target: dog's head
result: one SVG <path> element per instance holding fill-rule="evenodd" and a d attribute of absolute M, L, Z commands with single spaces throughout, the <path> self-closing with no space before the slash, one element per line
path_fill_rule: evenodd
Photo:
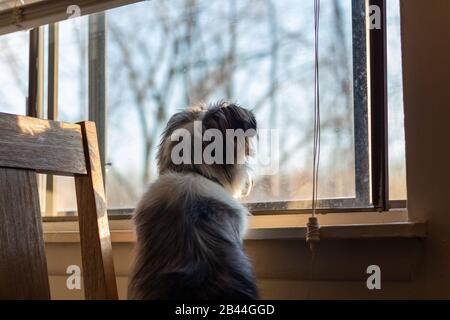
<path fill-rule="evenodd" d="M 191 107 L 184 111 L 174 114 L 169 121 L 162 137 L 157 156 L 158 167 L 160 175 L 168 171 L 183 172 L 195 172 L 217 182 L 234 195 L 241 195 L 244 189 L 250 190 L 251 182 L 247 160 L 253 153 L 252 140 L 256 135 L 257 123 L 253 113 L 235 104 L 223 102 L 207 107 L 201 106 Z"/>

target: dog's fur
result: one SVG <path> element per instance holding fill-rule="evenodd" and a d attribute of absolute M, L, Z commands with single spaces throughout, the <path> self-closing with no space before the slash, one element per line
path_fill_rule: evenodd
<path fill-rule="evenodd" d="M 211 164 L 185 164 L 175 165 L 171 160 L 171 152 L 176 143 L 169 138 L 176 129 L 185 128 L 192 132 L 194 121 L 202 121 L 203 130 L 212 128 L 220 130 L 225 135 L 226 129 L 256 129 L 256 121 L 253 113 L 233 104 L 222 102 L 207 109 L 203 107 L 194 107 L 174 115 L 169 121 L 163 134 L 157 157 L 160 176 L 149 188 L 137 207 L 134 215 L 137 237 L 136 258 L 128 292 L 129 299 L 256 299 L 258 295 L 251 265 L 242 248 L 242 241 L 246 228 L 248 210 L 233 197 L 242 191 L 247 173 L 246 164 Z M 245 147 L 244 157 L 249 157 L 249 142 L 246 138 L 246 146 L 234 146 L 235 150 Z"/>

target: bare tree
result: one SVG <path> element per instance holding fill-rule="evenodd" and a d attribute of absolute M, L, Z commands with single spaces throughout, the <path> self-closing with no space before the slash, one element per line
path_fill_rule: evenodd
<path fill-rule="evenodd" d="M 284 130 L 282 138 L 291 141 L 281 145 L 281 167 L 289 168 L 292 161 L 298 161 L 298 150 L 303 150 L 312 140 L 312 122 L 306 118 L 297 118 L 298 114 L 280 103 L 284 91 L 296 84 L 305 91 L 312 90 L 311 60 L 297 63 L 297 57 L 292 52 L 301 52 L 300 48 L 313 48 L 308 28 L 293 30 L 284 26 L 278 2 L 273 0 L 256 1 L 252 0 L 241 1 L 229 0 L 219 7 L 218 1 L 179 0 L 171 2 L 161 1 L 152 5 L 145 19 L 139 18 L 140 12 L 128 17 L 135 24 L 132 30 L 128 25 L 109 19 L 109 25 L 111 45 L 116 48 L 115 64 L 113 72 L 118 75 L 117 87 L 127 91 L 132 100 L 129 104 L 137 113 L 143 143 L 142 184 L 148 182 L 154 175 L 152 163 L 158 136 L 165 124 L 169 115 L 177 109 L 193 103 L 206 102 L 217 96 L 238 101 L 245 99 L 258 115 L 267 115 L 268 122 L 261 125 L 276 128 L 280 125 L 301 128 L 297 141 Z M 321 66 L 329 70 L 324 82 L 327 87 L 335 87 L 323 92 L 323 100 L 328 106 L 329 116 L 325 117 L 322 127 L 334 140 L 335 150 L 341 152 L 340 140 L 352 130 L 350 73 L 351 69 L 348 63 L 348 49 L 345 45 L 348 36 L 343 28 L 343 9 L 336 0 L 331 3 L 334 26 L 328 30 L 334 30 L 326 48 L 322 47 Z M 242 74 L 251 75 L 253 69 L 262 70 L 268 65 L 266 76 L 251 81 L 263 83 L 265 88 L 256 95 L 250 96 L 242 90 Z M 272 187 L 265 191 L 275 196 L 282 191 L 280 180 L 287 180 L 282 175 L 272 179 Z M 267 40 L 267 45 L 252 47 L 253 42 L 252 33 Z M 123 108 L 123 102 L 110 101 L 112 110 Z M 308 100 L 302 108 L 308 110 Z M 126 79 L 121 79 L 120 74 L 124 74 Z M 247 41 L 245 46 L 239 45 Z"/>

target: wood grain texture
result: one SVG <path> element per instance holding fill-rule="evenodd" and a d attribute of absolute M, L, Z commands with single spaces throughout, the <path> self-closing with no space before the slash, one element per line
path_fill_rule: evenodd
<path fill-rule="evenodd" d="M 322 226 L 320 235 L 322 240 L 344 240 L 383 239 L 424 239 L 427 235 L 427 227 L 426 223 L 421 223 L 408 222 L 404 223 L 392 223 L 365 225 L 344 225 Z M 282 227 L 280 228 L 252 228 L 247 231 L 244 241 L 255 240 L 277 240 L 284 239 L 289 240 L 306 239 L 306 227 Z M 44 241 L 47 243 L 79 243 L 80 239 L 78 230 L 44 230 Z M 117 243 L 136 243 L 136 235 L 133 227 L 123 227 L 117 231 L 112 228 L 111 235 L 112 242 Z"/>
<path fill-rule="evenodd" d="M 105 192 L 103 182 L 102 171 L 98 146 L 96 129 L 94 122 L 84 122 L 80 124 L 83 136 L 83 141 L 86 155 L 87 175 L 75 175 L 75 181 L 77 198 L 82 256 L 83 270 L 85 294 L 86 299 L 118 299 L 117 289 L 114 268 L 111 242 L 107 212 Z"/>
<path fill-rule="evenodd" d="M 41 220 L 36 175 L 34 171 L 6 168 L 0 168 L 0 299 L 50 299 L 50 294 Z"/>
<path fill-rule="evenodd" d="M 342 225 L 320 226 L 320 240 L 339 240 L 362 239 L 371 239 L 394 238 L 398 239 L 402 238 L 407 239 L 424 239 L 427 235 L 427 227 L 426 223 L 412 222 L 403 222 L 399 223 L 391 223 L 359 225 Z M 263 240 L 286 239 L 305 239 L 307 231 L 305 227 L 293 227 L 289 228 L 257 228 L 248 230 L 245 240 Z"/>
<path fill-rule="evenodd" d="M 143 1 L 143 0 L 66 0 L 43 0 L 39 1 L 35 1 L 21 7 L 23 11 L 23 18 L 19 25 L 10 18 L 14 15 L 14 7 L 0 11 L 0 35 L 34 28 L 54 22 L 62 21 L 67 19 L 67 8 L 71 5 L 76 5 L 81 8 L 81 15 L 88 15 L 125 5 Z"/>
<path fill-rule="evenodd" d="M 45 120 L 29 117 L 0 113 L 0 167 L 8 167 L 15 168 L 32 169 L 42 173 L 49 173 L 62 175 L 81 174 L 87 173 L 80 125 L 54 121 Z"/>

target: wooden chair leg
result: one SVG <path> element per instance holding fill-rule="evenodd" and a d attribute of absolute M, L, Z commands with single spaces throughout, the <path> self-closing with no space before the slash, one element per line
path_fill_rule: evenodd
<path fill-rule="evenodd" d="M 108 223 L 105 192 L 103 182 L 100 158 L 98 146 L 96 128 L 94 122 L 82 122 L 81 125 L 86 158 L 87 175 L 76 175 L 75 177 L 81 245 L 85 296 L 86 299 L 118 299 L 110 235 Z"/>
<path fill-rule="evenodd" d="M 18 169 L 0 168 L 0 288 L 0 299 L 50 299 L 50 293 L 43 235 L 36 174 L 34 171 Z"/>

